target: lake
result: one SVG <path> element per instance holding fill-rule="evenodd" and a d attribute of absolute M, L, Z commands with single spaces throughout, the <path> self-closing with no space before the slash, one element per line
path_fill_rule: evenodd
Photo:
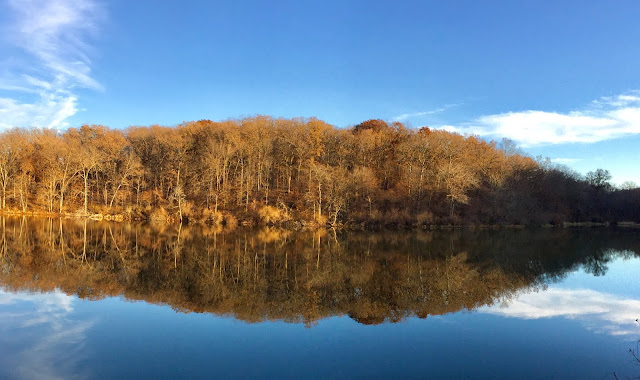
<path fill-rule="evenodd" d="M 0 378 L 38 378 L 353 377 L 482 378 L 623 378 L 640 376 L 640 366 L 629 351 L 637 349 L 640 327 L 635 319 L 640 318 L 640 231 L 636 229 L 596 229 L 409 231 L 364 232 L 322 231 L 293 232 L 274 228 L 228 231 L 206 226 L 177 226 L 52 219 L 0 218 Z"/>

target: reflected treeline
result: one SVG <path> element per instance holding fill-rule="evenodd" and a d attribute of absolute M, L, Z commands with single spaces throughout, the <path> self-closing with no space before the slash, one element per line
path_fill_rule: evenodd
<path fill-rule="evenodd" d="M 249 322 L 273 320 L 311 324 L 325 317 L 347 315 L 361 323 L 370 324 L 398 321 L 408 316 L 426 317 L 503 302 L 519 292 L 540 288 L 581 267 L 596 275 L 606 274 L 607 262 L 620 255 L 640 255 L 640 243 L 637 232 L 628 230 L 456 231 L 349 233 L 322 231 L 295 232 L 268 228 L 260 230 L 225 233 L 217 228 L 205 226 L 119 224 L 82 220 L 0 218 L 0 285 L 13 290 L 48 291 L 58 288 L 67 293 L 91 299 L 123 295 L 128 299 L 168 305 L 183 312 L 205 312 L 231 316 Z"/>

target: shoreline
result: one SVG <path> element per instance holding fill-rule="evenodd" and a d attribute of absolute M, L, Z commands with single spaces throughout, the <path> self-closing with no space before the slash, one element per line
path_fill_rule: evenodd
<path fill-rule="evenodd" d="M 393 222 L 386 223 L 378 221 L 350 221 L 345 223 L 329 224 L 323 224 L 313 221 L 301 219 L 291 219 L 278 222 L 261 223 L 254 220 L 240 220 L 227 213 L 235 221 L 231 225 L 225 224 L 224 220 L 212 223 L 205 220 L 186 219 L 181 223 L 178 218 L 156 219 L 150 218 L 132 217 L 125 214 L 69 213 L 30 211 L 0 210 L 0 216 L 9 217 L 49 218 L 102 221 L 121 223 L 125 222 L 142 224 L 146 223 L 170 225 L 203 225 L 237 228 L 274 227 L 295 231 L 325 229 L 332 229 L 353 231 L 434 230 L 455 230 L 459 229 L 472 230 L 501 230 L 534 229 L 579 228 L 599 228 L 603 227 L 636 228 L 640 229 L 640 223 L 632 221 L 602 222 L 571 222 L 549 223 L 537 225 L 472 223 L 464 224 L 420 224 L 416 223 L 404 224 Z"/>

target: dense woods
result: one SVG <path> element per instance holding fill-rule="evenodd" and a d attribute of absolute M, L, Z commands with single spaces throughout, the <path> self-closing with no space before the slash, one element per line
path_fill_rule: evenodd
<path fill-rule="evenodd" d="M 608 263 L 618 258 L 638 258 L 640 248 L 636 231 L 626 229 L 485 231 L 349 232 L 322 229 L 298 232 L 273 227 L 227 232 L 220 226 L 116 223 L 38 218 L 0 218 L 0 286 L 6 289 L 42 292 L 57 289 L 89 300 L 123 295 L 128 299 L 168 305 L 183 312 L 206 312 L 235 317 L 250 322 L 281 320 L 312 325 L 322 318 L 346 315 L 363 324 L 395 322 L 409 316 L 427 317 L 502 303 L 523 292 L 540 289 L 579 269 L 597 276 L 606 274 Z"/>
<path fill-rule="evenodd" d="M 134 220 L 154 220 L 234 225 L 277 224 L 294 227 L 305 225 L 410 226 L 449 224 L 509 224 L 530 225 L 559 224 L 563 222 L 602 222 L 637 221 L 640 216 L 640 189 L 613 189 L 608 172 L 600 169 L 585 177 L 542 160 L 524 156 L 508 141 L 497 143 L 425 127 L 418 130 L 407 129 L 401 124 L 371 119 L 348 129 L 338 129 L 318 119 L 282 119 L 260 116 L 240 120 L 217 122 L 202 120 L 173 127 L 151 126 L 117 130 L 98 125 L 88 125 L 59 132 L 43 129 L 14 129 L 0 133 L 0 213 L 64 214 Z"/>

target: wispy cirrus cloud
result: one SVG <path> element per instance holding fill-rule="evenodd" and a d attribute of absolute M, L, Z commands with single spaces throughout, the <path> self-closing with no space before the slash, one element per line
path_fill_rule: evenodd
<path fill-rule="evenodd" d="M 576 143 L 592 143 L 640 134 L 640 90 L 609 97 L 603 97 L 593 101 L 582 109 L 564 113 L 535 110 L 529 110 L 481 116 L 471 122 L 460 125 L 444 125 L 439 128 L 462 133 L 466 133 L 495 138 L 505 137 L 515 141 L 525 147 L 542 145 Z"/>
<path fill-rule="evenodd" d="M 104 9 L 92 0 L 9 0 L 0 6 L 9 22 L 1 28 L 4 36 L 2 43 L 11 47 L 12 51 L 19 53 L 20 57 L 4 57 L 1 63 L 4 69 L 0 73 L 0 86 L 3 96 L 0 96 L 0 128 L 32 126 L 52 128 L 63 128 L 68 125 L 66 120 L 78 111 L 76 90 L 80 88 L 100 90 L 102 86 L 91 76 L 91 62 L 90 57 L 92 50 L 89 40 L 97 34 L 98 25 L 104 16 Z"/>
<path fill-rule="evenodd" d="M 551 162 L 562 164 L 570 164 L 582 161 L 584 159 L 576 158 L 555 158 L 551 159 Z"/>
<path fill-rule="evenodd" d="M 424 111 L 411 113 L 404 113 L 397 116 L 392 119 L 394 121 L 398 121 L 400 122 L 415 118 L 429 115 L 438 114 L 458 105 L 459 104 L 447 104 L 445 106 L 431 110 Z"/>

